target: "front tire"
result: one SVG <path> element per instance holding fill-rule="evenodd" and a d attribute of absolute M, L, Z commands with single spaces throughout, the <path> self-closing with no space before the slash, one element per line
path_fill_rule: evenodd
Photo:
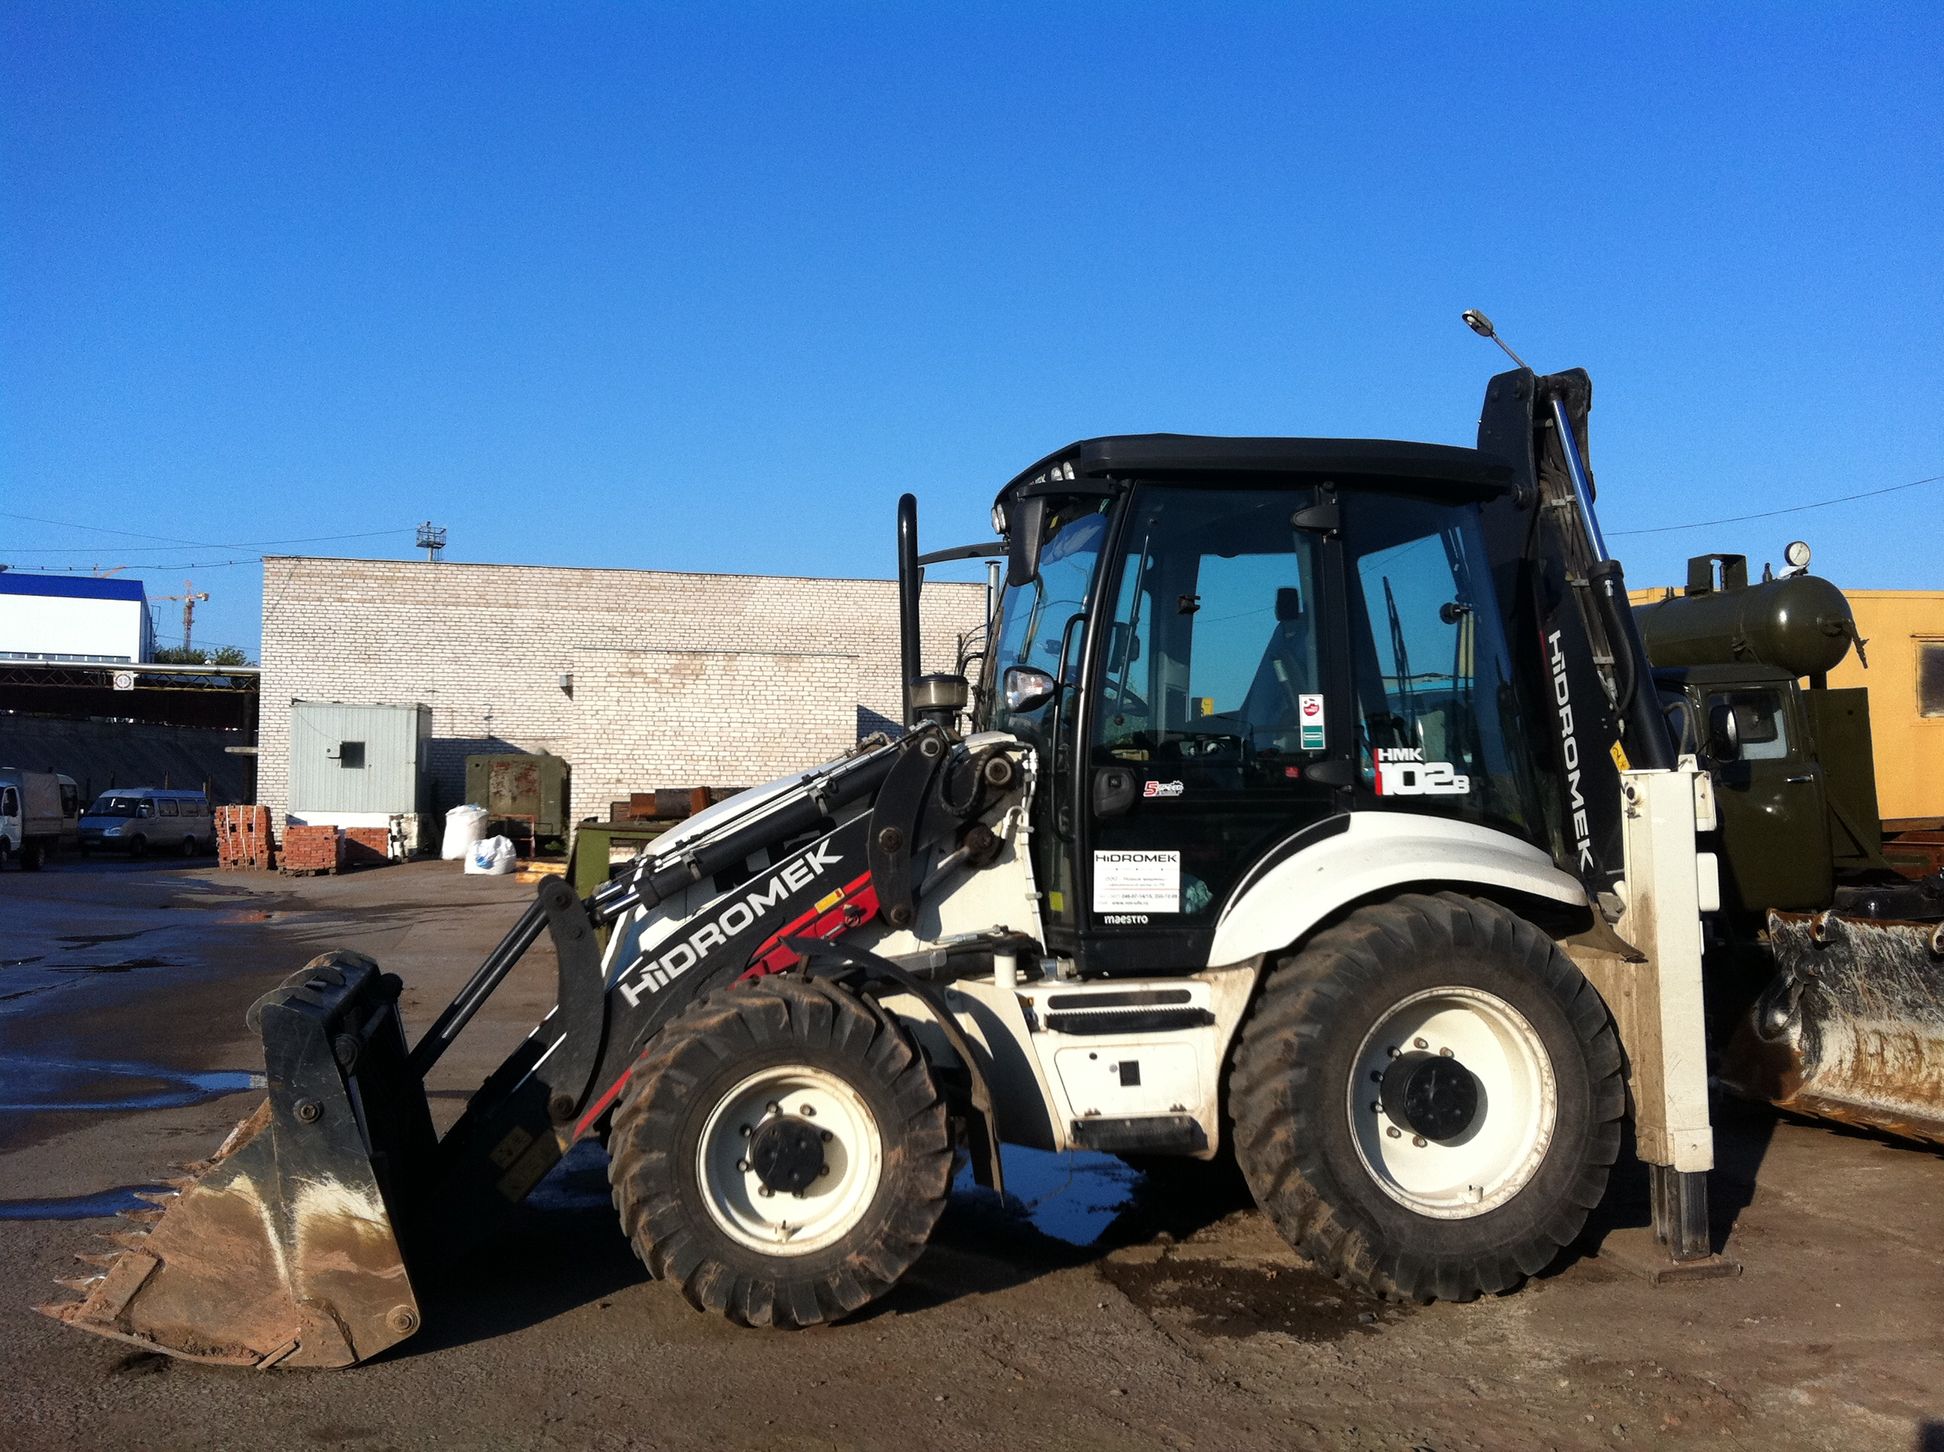
<path fill-rule="evenodd" d="M 704 997 L 658 1033 L 639 1060 L 610 1130 L 610 1181 L 623 1228 L 651 1273 L 675 1283 L 692 1305 L 743 1325 L 794 1328 L 829 1322 L 860 1309 L 888 1291 L 920 1256 L 945 1205 L 953 1163 L 946 1108 L 923 1056 L 898 1021 L 875 1004 L 829 984 L 775 976 L 744 983 Z"/>
<path fill-rule="evenodd" d="M 1240 1036 L 1231 1091 L 1238 1157 L 1255 1198 L 1288 1241 L 1342 1282 L 1397 1300 L 1465 1299 L 1510 1289 L 1545 1268 L 1576 1238 L 1601 1197 L 1618 1152 L 1624 1096 L 1619 1047 L 1603 1002 L 1553 940 L 1496 904 L 1449 893 L 1407 896 L 1358 910 L 1273 968 Z"/>

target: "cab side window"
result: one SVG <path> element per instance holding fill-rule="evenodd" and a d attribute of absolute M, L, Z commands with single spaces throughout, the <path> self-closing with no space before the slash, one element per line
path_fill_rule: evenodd
<path fill-rule="evenodd" d="M 1521 831 L 1536 817 L 1535 756 L 1519 700 L 1476 507 L 1408 497 L 1356 494 L 1345 500 L 1350 545 L 1350 599 L 1363 780 L 1388 807 L 1453 815 Z"/>
<path fill-rule="evenodd" d="M 1715 708 L 1725 706 L 1732 712 L 1739 739 L 1739 759 L 1747 761 L 1786 760 L 1790 747 L 1784 701 L 1779 691 L 1732 691 L 1712 694 L 1709 698 L 1710 715 Z"/>
<path fill-rule="evenodd" d="M 19 814 L 18 796 L 15 789 L 10 786 L 0 791 L 0 816 L 13 817 Z"/>
<path fill-rule="evenodd" d="M 178 813 L 178 805 L 174 799 L 162 799 L 159 804 L 161 817 L 176 817 Z"/>

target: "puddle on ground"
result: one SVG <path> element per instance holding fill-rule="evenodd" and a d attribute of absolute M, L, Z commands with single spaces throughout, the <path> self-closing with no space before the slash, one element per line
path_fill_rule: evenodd
<path fill-rule="evenodd" d="M 101 1112 L 182 1107 L 265 1086 L 265 1076 L 259 1071 L 182 1071 L 151 1064 L 60 1059 L 47 1057 L 0 1056 L 0 1111 L 37 1112 Z"/>
<path fill-rule="evenodd" d="M 1075 1151 L 1062 1154 L 1008 1145 L 1002 1147 L 1002 1163 L 1008 1206 L 1029 1220 L 1042 1234 L 1075 1246 L 1091 1246 L 1136 1199 L 1144 1177 L 1114 1156 L 1096 1152 Z M 954 1185 L 954 1193 L 979 1194 L 969 1169 L 963 1170 Z"/>
<path fill-rule="evenodd" d="M 1270 1332 L 1306 1342 L 1332 1341 L 1353 1334 L 1372 1334 L 1409 1314 L 1411 1308 L 1389 1305 L 1342 1288 L 1308 1265 L 1280 1266 L 1191 1259 L 1172 1249 L 1153 1261 L 1108 1260 L 1100 1265 L 1101 1274 L 1143 1311 L 1187 1314 L 1193 1329 L 1205 1335 L 1239 1338 Z"/>
<path fill-rule="evenodd" d="M 172 959 L 146 956 L 116 961 L 98 963 L 58 960 L 50 963 L 40 956 L 0 961 L 0 970 L 9 970 L 0 981 L 0 1003 L 28 998 L 37 994 L 74 985 L 87 981 L 87 975 L 120 974 L 140 969 L 178 966 Z"/>
<path fill-rule="evenodd" d="M 138 1198 L 139 1192 L 162 1192 L 170 1187 L 160 1184 L 126 1186 L 79 1196 L 42 1199 L 0 1200 L 0 1220 L 72 1220 L 115 1216 L 124 1211 L 152 1209 L 151 1203 Z"/>

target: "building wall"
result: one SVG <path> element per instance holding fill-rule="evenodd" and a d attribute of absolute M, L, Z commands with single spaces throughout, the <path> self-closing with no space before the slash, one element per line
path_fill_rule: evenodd
<path fill-rule="evenodd" d="M 1944 651 L 1944 591 L 1880 591 L 1846 590 L 1869 661 L 1866 669 L 1852 652 L 1830 675 L 1831 686 L 1862 686 L 1868 689 L 1880 812 L 1886 820 L 1944 818 L 1944 714 L 1925 715 L 1919 689 L 1920 661 L 1925 651 Z M 1939 706 L 1934 696 L 1928 703 L 1934 711 Z"/>
<path fill-rule="evenodd" d="M 552 751 L 571 763 L 573 816 L 605 816 L 610 800 L 655 787 L 752 784 L 827 758 L 875 729 L 896 729 L 901 717 L 896 588 L 892 582 L 272 556 L 265 560 L 259 798 L 280 821 L 288 803 L 292 700 L 429 705 L 432 732 L 427 756 L 437 811 L 463 799 L 465 756 L 488 751 Z M 982 584 L 932 583 L 925 588 L 923 656 L 927 669 L 950 669 L 958 635 L 977 626 L 985 610 Z"/>

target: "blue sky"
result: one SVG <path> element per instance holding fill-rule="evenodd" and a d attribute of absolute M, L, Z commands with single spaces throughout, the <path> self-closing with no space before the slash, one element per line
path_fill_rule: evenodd
<path fill-rule="evenodd" d="M 289 546 L 297 552 L 408 555 L 417 520 L 446 524 L 454 560 L 887 575 L 895 495 L 914 488 L 931 542 L 980 537 L 993 489 L 1021 465 L 1076 436 L 1138 430 L 1376 435 L 1469 443 L 1484 382 L 1503 360 L 1457 320 L 1479 306 L 1536 367 L 1589 367 L 1604 521 L 1636 584 L 1677 579 L 1687 553 L 1726 548 L 1773 559 L 1791 536 L 1811 539 L 1820 571 L 1849 586 L 1944 588 L 1944 483 L 1833 509 L 1705 531 L 1623 534 L 1944 475 L 1944 7 L 780 5 L 12 4 L 0 12 L 0 502 L 0 525 L 0 563 L 138 566 L 152 593 L 207 588 L 197 638 L 256 646 L 260 583 L 256 541 L 391 533 Z"/>

